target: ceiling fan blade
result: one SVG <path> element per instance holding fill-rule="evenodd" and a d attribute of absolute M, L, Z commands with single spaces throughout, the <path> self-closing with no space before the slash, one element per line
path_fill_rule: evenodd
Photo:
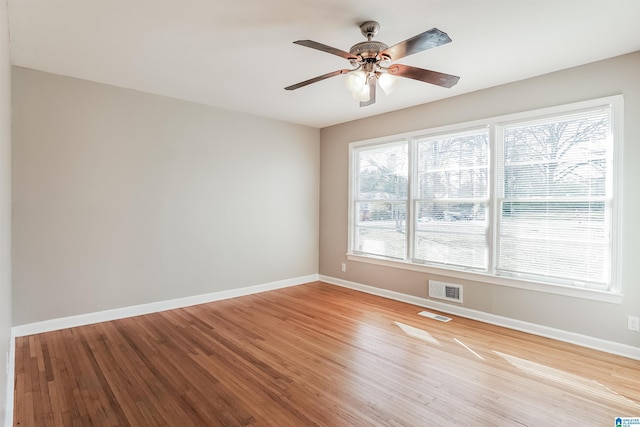
<path fill-rule="evenodd" d="M 315 83 L 321 81 L 325 79 L 339 75 L 348 73 L 353 70 L 346 69 L 339 70 L 324 74 L 308 80 L 286 87 L 285 86 L 285 90 L 293 90 Z"/>
<path fill-rule="evenodd" d="M 434 28 L 413 37 L 388 48 L 380 53 L 379 55 L 388 57 L 394 61 L 412 54 L 426 50 L 451 42 L 451 38 L 447 34 L 436 28 Z"/>
<path fill-rule="evenodd" d="M 440 86 L 447 88 L 450 88 L 459 82 L 460 77 L 458 76 L 447 74 L 421 68 L 399 64 L 393 64 L 388 68 L 388 72 L 393 75 L 413 79 Z"/>
<path fill-rule="evenodd" d="M 348 60 L 356 60 L 358 59 L 357 55 L 354 55 L 350 53 L 327 45 L 310 40 L 299 40 L 292 43 L 326 52 L 335 55 L 336 55 Z"/>
<path fill-rule="evenodd" d="M 360 102 L 360 107 L 363 107 L 371 105 L 375 103 L 376 101 L 376 94 L 377 80 L 375 76 L 370 76 L 368 80 L 369 90 L 369 94 L 370 96 L 368 101 Z"/>

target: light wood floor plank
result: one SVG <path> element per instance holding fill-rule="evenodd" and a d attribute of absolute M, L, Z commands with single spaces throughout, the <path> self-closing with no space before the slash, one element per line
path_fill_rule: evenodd
<path fill-rule="evenodd" d="M 428 426 L 461 425 L 487 426 L 612 425 L 616 416 L 640 416 L 640 362 L 455 316 L 446 324 L 417 315 L 422 308 L 318 282 L 219 302 L 19 338 L 16 342 L 14 426 L 297 426 L 314 425 L 337 426 Z"/>

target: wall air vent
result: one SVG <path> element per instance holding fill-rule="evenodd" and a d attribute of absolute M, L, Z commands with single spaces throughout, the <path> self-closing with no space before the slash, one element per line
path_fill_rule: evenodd
<path fill-rule="evenodd" d="M 452 284 L 438 281 L 429 280 L 429 297 L 431 298 L 462 303 L 463 299 L 463 289 L 461 285 Z"/>

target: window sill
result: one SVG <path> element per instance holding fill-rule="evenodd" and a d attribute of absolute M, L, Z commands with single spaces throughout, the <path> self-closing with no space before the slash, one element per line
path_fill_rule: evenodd
<path fill-rule="evenodd" d="M 397 261 L 369 256 L 357 255 L 347 253 L 347 260 L 366 263 L 382 266 L 426 273 L 440 276 L 460 279 L 533 291 L 553 294 L 617 304 L 621 304 L 623 295 L 619 293 L 559 285 L 554 285 L 531 281 L 503 277 L 499 277 L 475 272 L 471 272 L 427 266 L 403 261 Z"/>

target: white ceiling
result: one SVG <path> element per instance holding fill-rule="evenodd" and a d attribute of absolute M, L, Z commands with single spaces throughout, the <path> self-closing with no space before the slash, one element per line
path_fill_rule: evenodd
<path fill-rule="evenodd" d="M 627 53 L 640 50 L 640 0 L 237 0 L 231 1 L 211 0 L 8 0 L 12 60 L 15 65 L 201 103 L 316 127 L 322 127 L 412 106 Z M 366 20 L 377 20 L 382 26 L 376 39 L 392 45 L 436 26 L 450 35 L 452 43 L 404 58 L 397 62 L 462 76 L 457 86 L 447 89 L 403 78 L 395 92 L 387 97 L 380 91 L 376 105 L 361 108 L 345 89 L 342 77 L 336 77 L 293 91 L 285 91 L 283 87 L 332 71 L 349 67 L 348 62 L 339 57 L 293 44 L 294 40 L 309 39 L 348 51 L 353 44 L 365 40 L 357 25 Z"/>

